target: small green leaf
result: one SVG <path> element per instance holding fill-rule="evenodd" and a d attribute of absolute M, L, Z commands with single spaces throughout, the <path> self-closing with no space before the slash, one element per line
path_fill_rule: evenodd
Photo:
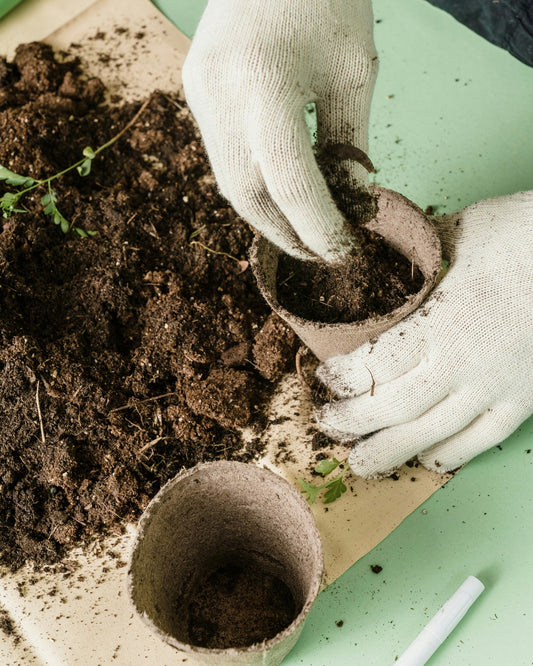
<path fill-rule="evenodd" d="M 68 233 L 70 228 L 70 224 L 66 218 L 61 214 L 57 208 L 55 208 L 52 217 L 54 224 L 59 225 L 61 229 L 64 234 Z"/>
<path fill-rule="evenodd" d="M 25 210 L 15 207 L 21 197 L 21 193 L 15 192 L 6 192 L 0 199 L 0 207 L 2 210 L 2 214 L 3 218 L 9 218 L 13 213 L 26 212 Z"/>
<path fill-rule="evenodd" d="M 17 187 L 28 187 L 36 183 L 34 179 L 22 176 L 14 178 L 6 178 L 6 185 L 11 185 Z"/>
<path fill-rule="evenodd" d="M 92 230 L 86 230 L 82 228 L 75 226 L 71 229 L 76 233 L 82 238 L 86 238 L 95 236 L 99 232 Z"/>
<path fill-rule="evenodd" d="M 52 214 L 55 208 L 55 206 L 53 202 L 50 202 L 46 207 L 45 205 L 44 212 L 46 214 Z"/>
<path fill-rule="evenodd" d="M 57 196 L 55 192 L 55 191 L 50 189 L 50 191 L 41 198 L 41 204 L 42 206 L 46 206 L 51 203 L 55 203 L 57 200 Z"/>
<path fill-rule="evenodd" d="M 86 158 L 81 164 L 77 166 L 77 170 L 79 174 L 79 175 L 83 177 L 88 175 L 89 174 L 91 170 L 92 161 L 90 158 Z"/>
<path fill-rule="evenodd" d="M 17 193 L 6 192 L 0 200 L 0 205 L 3 209 L 7 209 L 12 210 L 21 196 Z"/>
<path fill-rule="evenodd" d="M 343 482 L 343 473 L 324 486 L 328 489 L 327 490 L 324 495 L 324 503 L 330 503 L 340 498 L 343 493 L 347 491 L 347 486 Z"/>
<path fill-rule="evenodd" d="M 314 469 L 316 472 L 324 477 L 328 475 L 338 467 L 342 463 L 334 457 L 332 460 L 323 460 L 318 463 Z"/>
<path fill-rule="evenodd" d="M 82 155 L 87 158 L 90 160 L 94 159 L 96 155 L 93 149 L 89 146 L 88 146 L 84 148 Z"/>
<path fill-rule="evenodd" d="M 206 225 L 203 225 L 203 226 L 193 231 L 190 235 L 188 240 L 191 241 L 199 235 L 206 229 Z"/>
<path fill-rule="evenodd" d="M 20 175 L 13 172 L 0 164 L 0 180 L 5 180 L 7 185 L 12 185 L 16 187 L 23 187 L 33 185 L 36 181 L 29 177 Z"/>
<path fill-rule="evenodd" d="M 298 480 L 302 488 L 301 492 L 307 494 L 306 500 L 311 504 L 315 503 L 317 496 L 321 489 L 321 487 L 314 486 L 303 479 L 299 478 Z"/>
<path fill-rule="evenodd" d="M 311 504 L 315 502 L 319 494 L 323 492 L 322 501 L 326 504 L 334 502 L 338 499 L 346 492 L 347 488 L 343 481 L 343 479 L 348 470 L 343 467 L 347 460 L 340 461 L 333 456 L 332 460 L 322 460 L 314 468 L 315 472 L 324 477 L 328 475 L 334 470 L 341 467 L 341 470 L 334 478 L 319 485 L 314 485 L 300 478 L 299 482 L 303 489 L 302 492 L 307 494 L 307 501 Z"/>

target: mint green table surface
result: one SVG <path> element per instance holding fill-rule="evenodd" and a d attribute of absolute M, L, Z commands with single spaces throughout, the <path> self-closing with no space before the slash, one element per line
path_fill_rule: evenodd
<path fill-rule="evenodd" d="M 465 666 L 490 665 L 531 666 L 533 662 L 533 417 L 504 442 L 471 462 L 409 517 L 381 543 L 320 594 L 310 614 L 299 642 L 283 663 L 291 666 L 390 665 L 468 575 L 476 575 L 487 585 L 484 593 L 429 663 L 433 666 Z M 375 34 L 381 65 L 372 107 L 370 154 L 378 170 L 375 182 L 403 193 L 421 206 L 433 205 L 437 212 L 450 212 L 483 198 L 533 188 L 533 71 L 422 0 L 374 0 Z M 187 35 L 192 36 L 207 0 L 154 0 L 157 7 Z M 18 1 L 0 0 L 0 17 Z M 377 575 L 370 568 L 376 563 L 383 568 Z"/>
<path fill-rule="evenodd" d="M 22 0 L 0 0 L 0 18 L 1 18 L 14 8 L 15 6 L 19 4 Z"/>

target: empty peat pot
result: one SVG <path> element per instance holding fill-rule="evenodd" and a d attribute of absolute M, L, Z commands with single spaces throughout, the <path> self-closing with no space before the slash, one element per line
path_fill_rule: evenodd
<path fill-rule="evenodd" d="M 278 665 L 293 647 L 303 627 L 303 623 L 319 591 L 323 570 L 323 558 L 320 538 L 311 511 L 299 492 L 280 476 L 252 464 L 220 461 L 199 465 L 181 473 L 165 485 L 149 504 L 140 521 L 129 564 L 128 583 L 130 597 L 137 612 L 153 631 L 169 644 L 192 658 L 195 664 L 217 664 Z"/>
<path fill-rule="evenodd" d="M 282 306 L 277 297 L 277 271 L 281 250 L 259 234 L 255 237 L 250 256 L 250 263 L 255 275 L 260 291 L 273 310 L 290 326 L 321 362 L 334 355 L 349 353 L 369 340 L 376 337 L 414 311 L 426 298 L 434 286 L 441 268 L 441 244 L 435 228 L 424 212 L 411 201 L 394 191 L 372 185 L 370 189 L 377 201 L 377 215 L 365 226 L 383 237 L 388 244 L 403 255 L 419 269 L 424 279 L 421 289 L 407 298 L 403 305 L 382 316 L 349 323 L 326 323 L 304 319 Z"/>

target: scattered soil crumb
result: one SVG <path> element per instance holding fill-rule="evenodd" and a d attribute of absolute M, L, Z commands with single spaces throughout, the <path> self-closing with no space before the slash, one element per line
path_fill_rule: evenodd
<path fill-rule="evenodd" d="M 20 642 L 21 638 L 11 617 L 7 611 L 0 609 L 0 630 L 7 636 L 12 639 L 15 644 L 17 644 Z"/>

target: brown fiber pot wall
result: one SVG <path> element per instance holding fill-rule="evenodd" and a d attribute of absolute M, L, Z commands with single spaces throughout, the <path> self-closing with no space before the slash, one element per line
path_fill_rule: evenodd
<path fill-rule="evenodd" d="M 274 311 L 291 326 L 300 338 L 321 361 L 333 356 L 348 353 L 388 329 L 414 311 L 426 298 L 434 286 L 441 267 L 441 244 L 434 226 L 420 208 L 398 193 L 374 185 L 370 190 L 377 196 L 378 212 L 375 218 L 368 223 L 367 227 L 383 236 L 391 246 L 417 265 L 424 277 L 424 284 L 419 292 L 409 297 L 403 305 L 390 313 L 381 317 L 352 323 L 328 324 L 303 319 L 284 308 L 277 300 L 276 277 L 279 257 L 282 251 L 263 237 L 257 235 L 252 246 L 250 260 L 260 291 Z"/>
<path fill-rule="evenodd" d="M 200 464 L 181 473 L 165 485 L 150 503 L 141 519 L 130 560 L 128 576 L 130 597 L 137 613 L 160 638 L 199 664 L 220 665 L 238 664 L 275 666 L 280 663 L 296 642 L 308 613 L 319 591 L 323 570 L 322 546 L 312 513 L 299 492 L 279 475 L 251 464 L 223 461 Z M 199 581 L 237 558 L 263 568 L 265 572 L 282 580 L 290 589 L 299 610 L 293 622 L 274 637 L 262 643 L 243 648 L 215 649 L 201 648 L 190 643 L 188 633 L 188 608 Z"/>

